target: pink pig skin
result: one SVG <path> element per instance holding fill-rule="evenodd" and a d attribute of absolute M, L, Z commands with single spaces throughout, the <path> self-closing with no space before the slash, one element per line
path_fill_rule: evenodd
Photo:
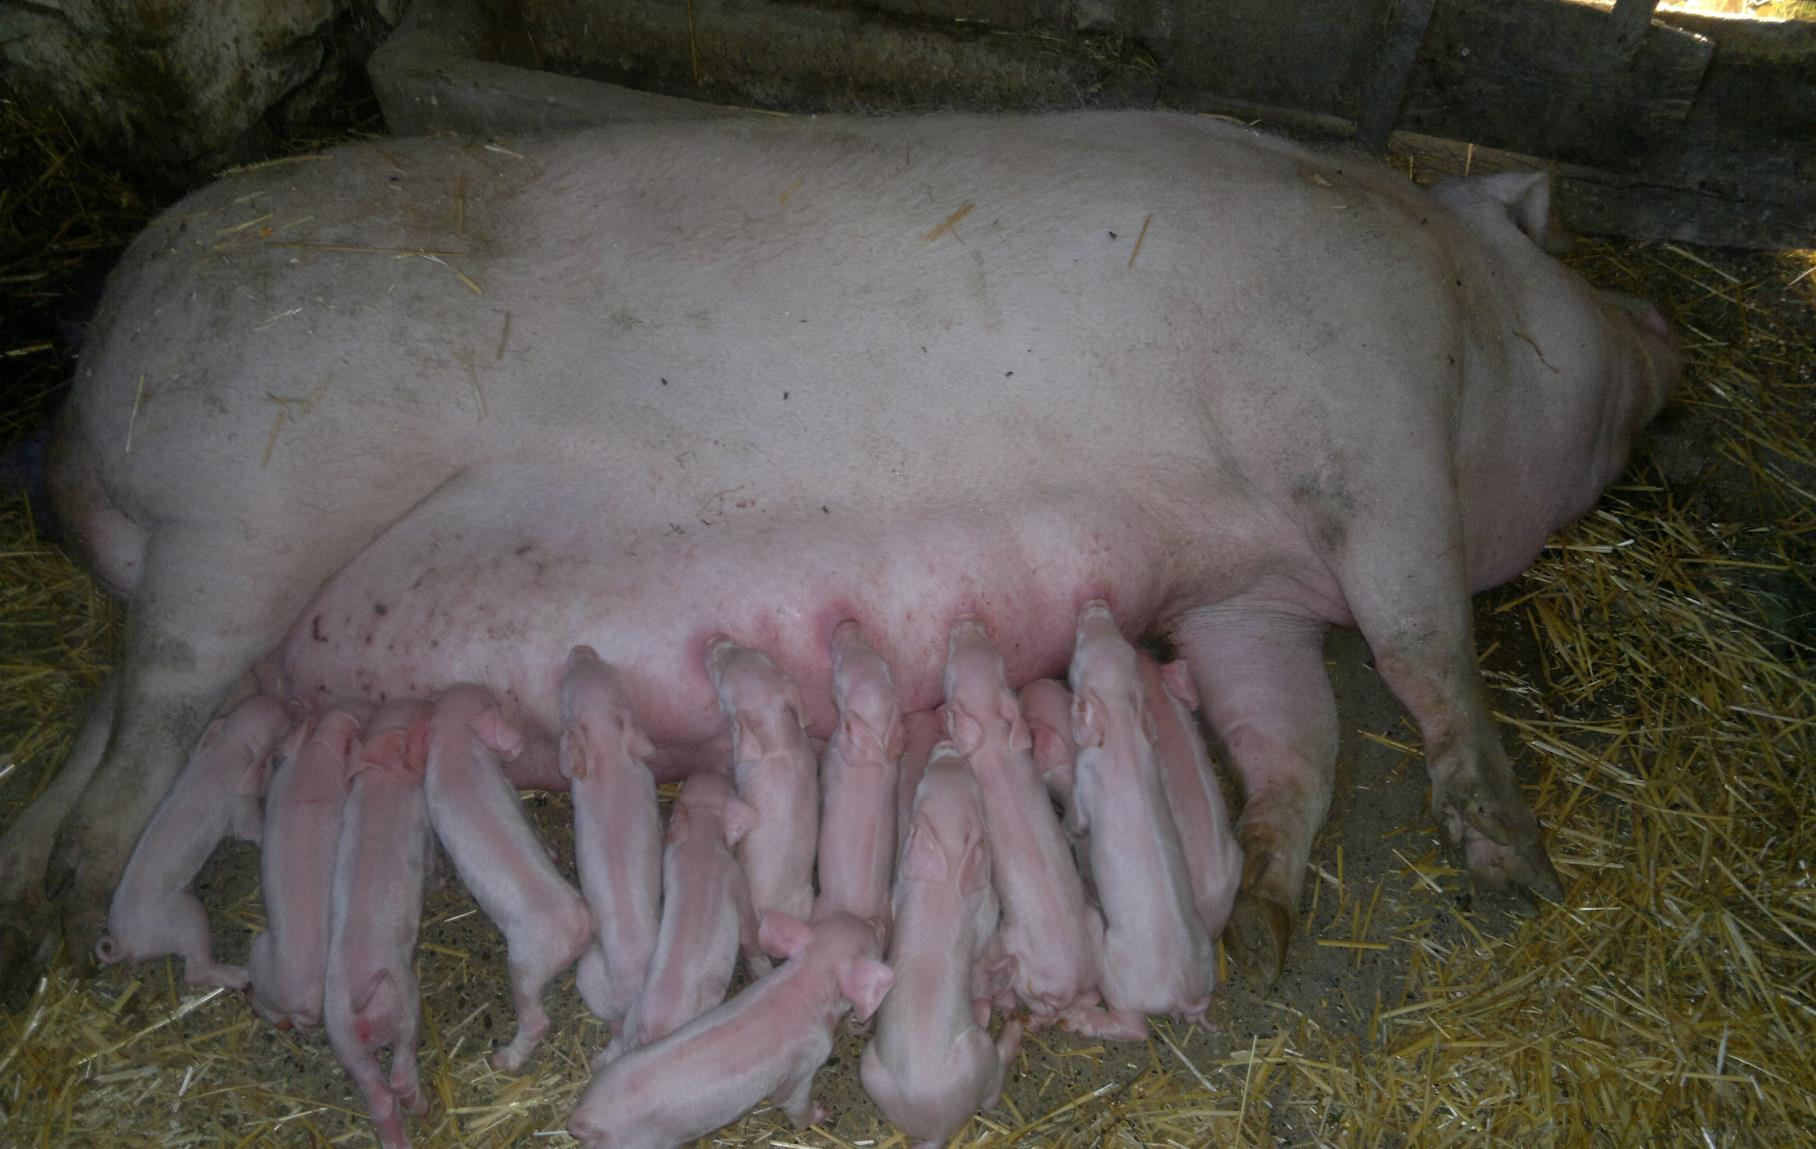
<path fill-rule="evenodd" d="M 243 989 L 249 984 L 246 969 L 213 962 L 207 914 L 190 885 L 221 839 L 228 834 L 258 842 L 261 832 L 259 803 L 272 750 L 294 722 L 291 710 L 272 697 L 254 694 L 208 726 L 182 772 L 158 806 L 133 851 L 112 900 L 105 933 L 96 944 L 96 956 L 104 965 L 124 960 L 140 961 L 168 954 L 183 957 L 185 982 Z"/>
<path fill-rule="evenodd" d="M 889 666 L 864 639 L 859 625 L 847 620 L 835 628 L 832 644 L 833 685 L 839 720 L 821 758 L 820 772 L 821 809 L 818 843 L 819 896 L 814 913 L 845 912 L 874 922 L 886 939 L 890 917 L 891 881 L 896 852 L 898 783 L 904 743 L 903 724 Z"/>
<path fill-rule="evenodd" d="M 1050 791 L 1063 802 L 1069 800 L 1073 787 L 1077 748 L 1071 732 L 1072 695 L 1063 682 L 1051 678 L 1034 679 L 1020 690 L 1018 700 L 1031 737 L 1033 759 L 1042 779 Z"/>
<path fill-rule="evenodd" d="M 947 726 L 956 748 L 968 758 L 982 794 L 995 889 L 1001 904 L 999 939 L 1015 994 L 1030 1007 L 1031 1023 L 1039 1027 L 1063 1017 L 1072 1028 L 1102 1036 L 1121 1036 L 1130 1029 L 1125 1020 L 1110 1019 L 1095 1007 L 1103 924 L 1099 911 L 1088 904 L 1064 834 L 1032 760 L 1030 737 L 1017 700 L 1006 683 L 1003 661 L 978 620 L 967 616 L 952 624 L 945 676 Z"/>
<path fill-rule="evenodd" d="M 351 757 L 358 753 L 360 728 L 371 716 L 371 707 L 357 701 L 330 705 L 320 716 L 296 725 L 280 750 L 268 789 L 261 855 L 261 880 L 268 927 L 253 943 L 249 965 L 252 1008 L 280 1028 L 310 1027 L 321 1024 L 330 932 L 330 901 Z"/>
<path fill-rule="evenodd" d="M 1199 699 L 1185 662 L 1177 661 L 1162 667 L 1144 652 L 1138 655 L 1146 703 L 1156 725 L 1155 749 L 1171 817 L 1178 831 L 1192 887 L 1194 904 L 1212 942 L 1222 934 L 1235 899 L 1243 868 L 1243 853 L 1233 834 L 1221 787 L 1209 760 L 1194 714 Z"/>
<path fill-rule="evenodd" d="M 561 689 L 561 765 L 569 779 L 575 820 L 575 848 L 582 891 L 594 919 L 599 945 L 586 951 L 577 969 L 577 987 L 589 1008 L 616 1033 L 642 987 L 657 943 L 660 919 L 662 835 L 654 780 L 646 763 L 654 750 L 629 707 L 618 671 L 586 646 L 571 649 Z"/>
<path fill-rule="evenodd" d="M 803 725 L 804 713 L 798 689 L 766 656 L 719 636 L 708 642 L 707 666 L 732 737 L 734 777 L 739 797 L 757 811 L 757 824 L 738 845 L 738 857 L 747 875 L 753 909 L 759 914 L 772 909 L 805 920 L 813 906 L 812 885 L 819 817 L 819 800 L 816 758 Z M 747 953 L 752 972 L 761 973 L 769 967 L 766 956 Z"/>
<path fill-rule="evenodd" d="M 914 797 L 933 748 L 946 738 L 946 722 L 943 707 L 912 712 L 903 717 L 904 745 L 897 788 L 896 809 L 896 842 L 905 840 L 908 832 Z"/>
<path fill-rule="evenodd" d="M 728 1124 L 767 1098 L 779 1104 L 798 1128 L 824 1116 L 810 1094 L 814 1075 L 832 1052 L 834 1027 L 849 1010 L 861 1020 L 874 1012 L 893 982 L 893 973 L 878 960 L 881 945 L 869 924 L 847 914 L 833 913 L 810 926 L 788 915 L 771 911 L 760 919 L 759 941 L 768 954 L 786 960 L 735 997 L 656 1042 L 612 1061 L 593 1079 L 567 1124 L 568 1131 L 589 1149 L 673 1149 Z"/>
<path fill-rule="evenodd" d="M 465 685 L 438 697 L 429 726 L 425 790 L 432 827 L 461 880 L 506 939 L 513 1000 L 518 1022 L 515 1038 L 492 1055 L 492 1067 L 513 1072 L 522 1067 L 548 1028 L 549 1020 L 541 1002 L 545 985 L 586 951 L 593 937 L 593 920 L 585 901 L 557 871 L 526 817 L 517 793 L 504 772 L 501 758 L 514 757 L 523 740 L 515 728 L 507 724 L 489 691 Z"/>
<path fill-rule="evenodd" d="M 1074 736 L 1079 748 L 1070 817 L 1089 838 L 1089 857 L 1106 922 L 1103 955 L 1103 996 L 1112 1013 L 1146 1029 L 1142 1014 L 1173 1014 L 1201 1021 L 1211 987 L 1212 943 L 1193 903 L 1190 879 L 1177 831 L 1171 819 L 1155 753 L 1153 718 L 1145 706 L 1136 652 L 1121 633 L 1105 602 L 1093 599 L 1081 610 L 1070 679 L 1074 697 Z"/>
<path fill-rule="evenodd" d="M 746 879 L 731 850 L 755 824 L 757 813 L 736 797 L 729 780 L 716 772 L 695 773 L 685 783 L 671 813 L 663 857 L 663 906 L 657 943 L 644 984 L 625 1021 L 622 1037 L 607 1052 L 609 1058 L 662 1038 L 723 1002 L 740 950 L 756 947 L 756 919 L 751 909 Z"/>
<path fill-rule="evenodd" d="M 893 910 L 897 929 L 888 956 L 896 980 L 877 1017 L 877 1036 L 864 1050 L 859 1071 L 866 1090 L 888 1119 L 927 1149 L 941 1147 L 976 1111 L 996 1106 L 1007 1067 L 1020 1047 L 1021 1026 L 1009 1021 L 996 1043 L 987 1035 L 990 1001 L 974 996 L 975 971 L 995 935 L 1000 909 L 992 886 L 980 791 L 971 770 L 951 744 L 935 748 L 918 789 L 896 879 Z"/>
<path fill-rule="evenodd" d="M 329 953 L 324 996 L 324 1022 L 334 1053 L 362 1093 L 383 1149 L 407 1147 L 402 1113 L 425 1113 L 416 1060 L 421 1008 L 412 959 L 421 918 L 424 880 L 432 845 L 427 803 L 422 784 L 427 750 L 429 707 L 419 700 L 395 699 L 380 707 L 363 733 L 361 752 L 349 767 L 350 785 L 337 846 L 332 893 Z M 376 1053 L 387 1046 L 392 1051 L 389 1075 L 380 1068 Z"/>

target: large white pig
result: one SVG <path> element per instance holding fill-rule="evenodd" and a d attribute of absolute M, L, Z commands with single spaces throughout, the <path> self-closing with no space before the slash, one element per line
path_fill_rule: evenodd
<path fill-rule="evenodd" d="M 44 839 L 63 823 L 53 865 L 72 937 L 92 936 L 128 851 L 206 717 L 243 669 L 280 647 L 290 685 L 303 697 L 427 695 L 464 680 L 491 687 L 530 732 L 553 734 L 564 652 L 585 641 L 637 670 L 628 686 L 666 779 L 723 758 L 730 747 L 704 657 L 714 633 L 764 651 L 798 687 L 810 735 L 832 732 L 830 631 L 854 618 L 892 667 L 905 713 L 936 704 L 948 626 L 973 611 L 1000 637 L 1011 687 L 1065 666 L 1078 604 L 1106 597 L 1126 634 L 1161 626 L 1183 650 L 1248 800 L 1238 828 L 1250 871 L 1232 919 L 1240 953 L 1277 964 L 1331 786 L 1336 720 L 1320 652 L 1327 625 L 1357 625 L 1426 738 L 1435 814 L 1482 879 L 1559 890 L 1483 697 L 1466 596 L 1514 575 L 1612 480 L 1678 369 L 1672 336 L 1654 308 L 1594 291 L 1535 243 L 1550 227 L 1543 175 L 1495 175 L 1422 189 L 1356 154 L 1322 154 L 1210 118 L 1156 111 L 632 125 L 518 141 L 495 153 L 440 139 L 353 144 L 312 163 L 259 166 L 193 195 L 149 227 L 113 276 L 51 451 L 51 485 L 74 544 L 107 585 L 133 598 L 115 706 L 94 712 L 73 777 L 0 848 L 7 968 L 40 949 Z"/>

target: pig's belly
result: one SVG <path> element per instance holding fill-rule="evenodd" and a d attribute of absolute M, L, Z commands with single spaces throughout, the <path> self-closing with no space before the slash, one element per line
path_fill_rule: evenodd
<path fill-rule="evenodd" d="M 1017 503 L 1012 492 L 986 506 L 957 503 L 908 511 L 900 506 L 738 517 L 736 513 L 640 521 L 582 484 L 555 483 L 538 511 L 536 498 L 488 496 L 477 482 L 466 492 L 427 503 L 388 531 L 327 584 L 287 638 L 284 662 L 291 687 L 299 697 L 426 695 L 463 681 L 486 685 L 534 729 L 551 734 L 557 726 L 560 675 L 570 647 L 584 642 L 622 670 L 633 706 L 661 751 L 656 765 L 665 776 L 679 776 L 729 750 L 703 660 L 707 640 L 720 631 L 767 654 L 802 687 L 812 733 L 823 738 L 833 726 L 829 655 L 831 632 L 841 619 L 856 618 L 893 668 L 906 710 L 939 703 L 948 626 L 962 612 L 980 614 L 1001 649 L 1012 684 L 1060 670 L 1069 658 L 1077 607 L 1089 597 L 1107 597 L 1127 632 L 1149 626 L 1172 594 L 1163 538 L 1146 509 L 1110 495 L 1061 495 Z"/>

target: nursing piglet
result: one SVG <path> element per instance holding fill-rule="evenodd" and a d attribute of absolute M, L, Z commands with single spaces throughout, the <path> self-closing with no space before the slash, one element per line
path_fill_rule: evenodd
<path fill-rule="evenodd" d="M 575 821 L 575 848 L 582 892 L 594 918 L 599 944 L 581 956 L 576 985 L 584 1001 L 616 1034 L 643 985 L 659 934 L 662 840 L 654 779 L 646 763 L 655 750 L 629 707 L 617 671 L 587 646 L 572 648 L 561 688 L 561 766 L 569 781 Z"/>
<path fill-rule="evenodd" d="M 946 724 L 944 706 L 935 709 L 911 712 L 903 718 L 904 744 L 897 787 L 896 810 L 896 839 L 898 843 L 906 839 L 912 812 L 913 800 L 933 749 L 946 738 Z"/>
<path fill-rule="evenodd" d="M 1163 667 L 1144 652 L 1138 656 L 1146 703 L 1156 727 L 1155 749 L 1170 814 L 1176 827 L 1191 883 L 1194 904 L 1212 942 L 1221 935 L 1235 899 L 1243 868 L 1242 850 L 1233 835 L 1220 784 L 1213 770 L 1193 712 L 1198 707 L 1198 696 L 1185 661 L 1175 661 Z"/>
<path fill-rule="evenodd" d="M 1078 831 L 1089 833 L 1089 856 L 1105 919 L 1102 992 L 1106 1004 L 1119 1017 L 1145 1030 L 1142 1014 L 1172 1014 L 1200 1020 L 1208 1004 L 1212 971 L 1212 943 L 1192 901 L 1192 889 L 1178 834 L 1170 816 L 1154 749 L 1155 723 L 1146 706 L 1135 650 L 1122 635 L 1105 602 L 1093 599 L 1080 613 L 1070 679 L 1074 697 L 1073 732 L 1079 749 L 1069 818 Z"/>
<path fill-rule="evenodd" d="M 976 1111 L 996 1105 L 1007 1068 L 1020 1046 L 1021 1026 L 1011 1020 L 994 1043 L 986 1032 L 991 1001 L 976 989 L 978 969 L 994 936 L 1000 910 L 992 887 L 981 795 L 969 767 L 950 743 L 934 750 L 915 797 L 910 827 L 902 848 L 893 901 L 896 930 L 887 961 L 897 981 L 878 1012 L 876 1038 L 864 1049 L 860 1069 L 864 1088 L 889 1120 L 928 1149 L 941 1147 Z"/>
<path fill-rule="evenodd" d="M 266 798 L 261 858 L 261 887 L 268 927 L 253 943 L 249 965 L 252 1008 L 280 1028 L 316 1026 L 321 1023 L 330 931 L 330 898 L 345 799 L 350 758 L 358 752 L 360 728 L 372 712 L 363 702 L 345 702 L 329 707 L 318 716 L 297 725 L 277 754 Z"/>
<path fill-rule="evenodd" d="M 129 859 L 110 905 L 106 932 L 96 944 L 96 956 L 104 965 L 126 960 L 140 961 L 168 954 L 183 957 L 185 982 L 243 989 L 249 982 L 245 968 L 213 962 L 207 913 L 190 886 L 220 840 L 228 834 L 256 842 L 261 832 L 259 801 L 271 752 L 292 724 L 293 713 L 278 700 L 261 694 L 249 697 L 209 725 L 178 778 L 160 802 Z"/>
<path fill-rule="evenodd" d="M 425 789 L 432 826 L 463 884 L 505 937 L 517 1029 L 512 1041 L 492 1054 L 492 1067 L 513 1072 L 521 1067 L 548 1028 L 549 1020 L 542 1004 L 543 987 L 590 946 L 594 924 L 586 903 L 555 868 L 529 822 L 517 793 L 504 772 L 502 760 L 515 757 L 522 737 L 503 717 L 490 692 L 470 685 L 447 691 L 436 700 L 429 726 Z"/>
<path fill-rule="evenodd" d="M 874 1012 L 893 982 L 893 973 L 879 961 L 880 945 L 872 926 L 848 914 L 833 913 L 810 925 L 788 915 L 771 911 L 760 918 L 759 944 L 772 956 L 786 960 L 735 997 L 661 1039 L 610 1062 L 591 1082 L 566 1127 L 587 1149 L 673 1149 L 722 1127 L 768 1098 L 783 1108 L 796 1127 L 805 1127 L 824 1116 L 810 1094 L 815 1073 L 832 1052 L 834 1027 L 849 1010 L 861 1021 Z"/>
<path fill-rule="evenodd" d="M 422 911 L 423 886 L 432 845 L 427 804 L 422 785 L 427 753 L 429 709 L 423 701 L 400 699 L 381 706 L 364 731 L 360 752 L 349 767 L 350 785 L 337 846 L 331 902 L 331 927 L 324 997 L 324 1022 L 334 1053 L 362 1093 L 383 1149 L 407 1147 L 402 1113 L 427 1111 L 419 1086 L 416 1048 L 419 1034 L 420 1005 L 413 958 Z M 389 1046 L 392 1061 L 388 1075 L 379 1066 L 377 1051 Z"/>
<path fill-rule="evenodd" d="M 866 641 L 856 622 L 844 621 L 835 628 L 832 644 L 833 687 L 839 719 L 820 761 L 821 808 L 818 841 L 819 896 L 814 912 L 843 911 L 874 922 L 887 938 L 897 834 L 897 785 L 905 734 L 890 668 Z"/>
<path fill-rule="evenodd" d="M 1043 678 L 1031 681 L 1020 690 L 1018 700 L 1032 740 L 1032 754 L 1037 770 L 1050 792 L 1062 801 L 1069 801 L 1073 787 L 1077 748 L 1071 732 L 1072 697 L 1065 684 L 1055 679 Z"/>
<path fill-rule="evenodd" d="M 1000 939 L 1012 989 L 1030 1008 L 1033 1024 L 1045 1025 L 1064 1016 L 1070 1027 L 1101 1036 L 1119 1037 L 1135 1033 L 1125 1019 L 1112 1019 L 1095 1007 L 1103 923 L 1098 911 L 1087 903 L 1082 883 L 1050 799 L 1034 767 L 1028 730 L 1017 701 L 1007 684 L 1002 660 L 978 621 L 966 616 L 950 628 L 945 683 L 947 728 L 959 751 L 968 758 L 981 791 L 995 889 L 1001 904 Z"/>
<path fill-rule="evenodd" d="M 804 920 L 812 909 L 812 885 L 819 814 L 817 763 L 803 725 L 804 713 L 797 687 L 762 654 L 721 637 L 708 643 L 707 666 L 733 739 L 733 773 L 739 797 L 755 809 L 758 823 L 738 845 L 738 855 L 748 878 L 752 905 L 758 915 L 773 909 Z M 747 955 L 753 972 L 764 972 L 769 962 L 761 953 Z"/>
<path fill-rule="evenodd" d="M 736 797 L 731 784 L 721 773 L 701 772 L 688 777 L 673 807 L 663 853 L 663 900 L 658 938 L 645 981 L 626 1018 L 620 1038 L 606 1051 L 609 1058 L 659 1039 L 723 1002 L 740 951 L 756 946 L 756 919 L 751 909 L 746 880 L 732 850 L 756 823 L 756 811 Z"/>

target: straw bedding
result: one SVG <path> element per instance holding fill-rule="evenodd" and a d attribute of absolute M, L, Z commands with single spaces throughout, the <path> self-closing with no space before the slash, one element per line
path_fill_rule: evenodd
<path fill-rule="evenodd" d="M 1688 369 L 1683 390 L 1620 484 L 1516 582 L 1477 601 L 1478 636 L 1496 708 L 1568 889 L 1566 904 L 1534 911 L 1478 890 L 1450 864 L 1427 812 L 1416 738 L 1348 635 L 1330 645 L 1345 730 L 1337 807 L 1317 849 L 1285 981 L 1265 997 L 1234 978 L 1219 990 L 1210 1033 L 1158 1024 L 1148 1045 L 1094 1045 L 1052 1032 L 1029 1039 L 1002 1107 L 972 1121 L 957 1145 L 1760 1146 L 1805 1142 L 1816 1128 L 1816 936 L 1816 682 L 1811 677 L 1816 537 L 1816 256 L 1745 257 L 1666 245 L 1584 244 L 1572 261 L 1595 282 L 1664 303 L 1683 333 Z M 0 1017 L 0 1145 L 368 1144 L 364 1111 L 318 1033 L 276 1033 L 231 992 L 182 988 L 162 961 L 82 979 L 59 963 L 20 1010 Z M 568 1144 L 560 1125 L 586 1079 L 586 1055 L 604 1039 L 564 978 L 549 996 L 555 1027 L 523 1076 L 494 1074 L 483 1056 L 510 1033 L 501 944 L 455 882 L 431 893 L 420 955 L 431 1115 L 412 1129 L 422 1145 Z M 63 131 L 0 103 L 7 185 L 0 197 L 0 276 L 9 395 L 0 440 L 12 440 L 43 415 L 70 364 L 54 316 L 132 232 L 145 213 L 126 186 L 80 158 Z M 75 709 L 117 651 L 119 612 L 57 548 L 37 539 L 23 498 L 0 505 L 0 825 L 28 804 L 68 746 Z M 856 1085 L 857 1041 L 845 1036 L 821 1082 L 834 1117 L 801 1134 L 765 1110 L 708 1141 L 724 1146 L 901 1146 Z M 241 960 L 261 922 L 255 852 L 228 846 L 201 879 L 222 960 Z M 530 806 L 542 832 L 571 857 L 565 797 L 534 796 Z"/>

